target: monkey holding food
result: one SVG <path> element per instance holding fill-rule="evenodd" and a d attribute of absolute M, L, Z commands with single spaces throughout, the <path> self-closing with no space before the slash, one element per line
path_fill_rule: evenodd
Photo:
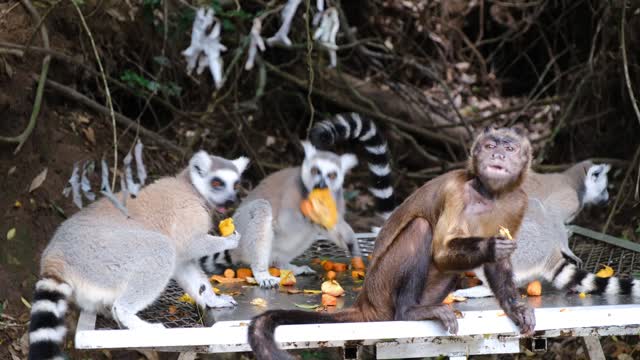
<path fill-rule="evenodd" d="M 535 326 L 534 312 L 530 307 L 517 301 L 519 297 L 513 278 L 510 256 L 516 249 L 516 242 L 499 235 L 499 227 L 504 226 L 517 236 L 528 201 L 521 185 L 529 170 L 531 161 L 531 146 L 527 138 L 517 129 L 506 128 L 496 129 L 487 128 L 474 140 L 467 169 L 450 171 L 426 183 L 412 194 L 391 214 L 378 235 L 368 273 L 361 291 L 352 308 L 331 314 L 293 310 L 270 310 L 252 319 L 248 333 L 249 341 L 257 359 L 292 359 L 290 355 L 278 348 L 273 338 L 276 326 L 289 324 L 438 319 L 453 333 L 457 333 L 458 325 L 453 309 L 441 302 L 453 288 L 459 273 L 483 266 L 489 284 L 505 314 L 520 327 L 522 333 L 530 336 Z"/>

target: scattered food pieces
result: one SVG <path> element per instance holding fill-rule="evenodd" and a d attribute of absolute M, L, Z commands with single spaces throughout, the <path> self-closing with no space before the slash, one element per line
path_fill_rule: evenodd
<path fill-rule="evenodd" d="M 292 294 L 298 294 L 303 292 L 302 290 L 298 289 L 287 289 L 287 293 Z"/>
<path fill-rule="evenodd" d="M 322 294 L 322 299 L 321 301 L 322 305 L 327 306 L 336 306 L 337 304 L 337 298 L 331 295 L 327 294 Z"/>
<path fill-rule="evenodd" d="M 225 270 L 223 274 L 224 277 L 230 279 L 235 278 L 235 271 L 232 269 L 229 268 Z"/>
<path fill-rule="evenodd" d="M 476 277 L 476 276 L 475 272 L 471 271 L 466 271 L 468 272 L 464 272 L 464 274 L 466 277 L 470 277 L 472 278 Z"/>
<path fill-rule="evenodd" d="M 258 284 L 254 277 L 250 276 L 248 276 L 243 280 L 247 281 L 245 282 L 251 285 L 256 285 Z"/>
<path fill-rule="evenodd" d="M 179 301 L 191 304 L 195 304 L 195 300 L 188 295 L 190 294 L 185 293 L 178 299 Z"/>
<path fill-rule="evenodd" d="M 365 275 L 365 272 L 362 270 L 353 270 L 352 273 L 352 277 L 357 280 L 359 280 L 364 279 Z"/>
<path fill-rule="evenodd" d="M 277 268 L 273 267 L 270 267 L 268 270 L 270 275 L 276 277 L 280 277 L 281 273 L 281 270 Z"/>
<path fill-rule="evenodd" d="M 174 305 L 170 305 L 168 309 L 168 313 L 173 315 L 174 314 L 177 312 L 177 307 Z"/>
<path fill-rule="evenodd" d="M 325 260 L 321 262 L 321 264 L 324 270 L 327 271 L 333 270 L 333 262 L 332 262 L 328 260 Z"/>
<path fill-rule="evenodd" d="M 241 279 L 245 279 L 248 277 L 253 277 L 252 270 L 248 268 L 238 268 L 236 272 L 236 274 L 237 278 Z"/>
<path fill-rule="evenodd" d="M 358 256 L 351 258 L 351 265 L 353 269 L 358 270 L 363 270 L 365 269 L 365 265 L 363 260 L 362 257 Z"/>
<path fill-rule="evenodd" d="M 244 282 L 245 281 L 244 279 L 234 278 L 229 278 L 219 275 L 212 275 L 209 279 L 212 283 L 213 281 L 224 284 Z"/>
<path fill-rule="evenodd" d="M 566 308 L 565 308 L 563 308 L 558 311 L 562 312 L 566 312 L 570 310 Z"/>
<path fill-rule="evenodd" d="M 503 311 L 497 313 L 497 317 L 502 317 L 506 316 L 506 313 Z"/>
<path fill-rule="evenodd" d="M 326 281 L 322 283 L 321 288 L 322 293 L 331 295 L 335 297 L 338 297 L 343 295 L 345 291 L 344 290 L 337 281 L 333 280 L 329 280 L 331 281 Z"/>
<path fill-rule="evenodd" d="M 513 238 L 511 234 L 510 233 L 509 229 L 505 228 L 507 227 L 499 226 L 499 231 L 500 235 L 509 239 L 509 240 L 513 240 Z"/>
<path fill-rule="evenodd" d="M 261 298 L 254 298 L 250 303 L 250 304 L 261 307 L 265 307 L 267 306 L 267 302 L 265 299 Z"/>
<path fill-rule="evenodd" d="M 448 305 L 453 303 L 454 302 L 463 302 L 467 300 L 467 298 L 462 296 L 454 296 L 453 293 L 449 293 L 446 298 L 442 301 L 442 303 Z"/>
<path fill-rule="evenodd" d="M 530 282 L 527 287 L 527 295 L 532 296 L 540 296 L 542 292 L 542 286 L 540 282 L 541 281 L 536 280 L 531 282 Z"/>
<path fill-rule="evenodd" d="M 347 264 L 341 263 L 333 263 L 333 265 L 332 270 L 336 272 L 343 272 L 347 270 Z"/>
<path fill-rule="evenodd" d="M 612 267 L 606 265 L 602 265 L 605 267 L 603 269 L 599 270 L 596 274 L 597 277 L 602 278 L 608 278 L 613 276 L 614 275 L 614 271 Z"/>
<path fill-rule="evenodd" d="M 321 305 L 319 304 L 302 304 L 294 303 L 294 306 L 305 309 L 315 309 L 319 307 Z"/>
<path fill-rule="evenodd" d="M 304 289 L 303 292 L 305 294 L 320 294 L 323 292 L 320 290 Z"/>
<path fill-rule="evenodd" d="M 291 286 L 296 284 L 296 279 L 292 271 L 290 270 L 286 270 L 282 269 L 281 271 L 280 269 L 280 285 L 283 286 Z"/>
<path fill-rule="evenodd" d="M 579 295 L 580 298 L 582 299 L 586 298 L 586 294 L 584 292 L 580 292 Z"/>
<path fill-rule="evenodd" d="M 310 263 L 313 264 L 319 264 L 323 261 L 319 258 L 315 258 L 313 259 L 312 259 Z"/>
<path fill-rule="evenodd" d="M 329 280 L 334 280 L 336 277 L 336 272 L 335 272 L 331 270 L 326 273 L 326 279 Z"/>
<path fill-rule="evenodd" d="M 235 227 L 232 218 L 228 218 L 221 221 L 218 226 L 220 234 L 225 237 L 230 235 L 235 231 Z"/>

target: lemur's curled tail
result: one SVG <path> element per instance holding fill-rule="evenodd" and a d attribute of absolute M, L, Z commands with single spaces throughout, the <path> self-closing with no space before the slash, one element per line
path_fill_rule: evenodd
<path fill-rule="evenodd" d="M 636 297 L 640 297 L 640 280 L 629 278 L 612 277 L 606 278 L 597 277 L 596 275 L 587 271 L 580 269 L 575 265 L 566 260 L 564 260 L 557 265 L 553 271 L 546 276 L 549 281 L 557 288 L 563 290 L 573 290 L 590 294 L 628 295 Z"/>
<path fill-rule="evenodd" d="M 234 265 L 229 250 L 225 250 L 225 251 L 202 257 L 199 260 L 201 267 L 206 273 L 213 274 L 221 273 L 225 269 Z"/>
<path fill-rule="evenodd" d="M 68 305 L 68 299 L 72 293 L 72 288 L 67 284 L 51 278 L 43 278 L 36 283 L 34 296 L 31 311 L 31 316 L 29 328 L 29 349 L 28 360 L 38 360 L 51 359 L 60 360 L 64 359 L 62 352 L 62 347 L 67 330 L 65 326 L 65 316 Z"/>
<path fill-rule="evenodd" d="M 257 360 L 292 360 L 296 358 L 286 352 L 278 348 L 275 342 L 274 333 L 277 326 L 282 325 L 331 323 L 352 322 L 364 321 L 360 312 L 354 308 L 350 308 L 340 312 L 332 313 L 320 313 L 311 311 L 295 310 L 269 310 L 253 318 L 249 326 L 248 333 L 248 339 L 251 347 Z"/>
<path fill-rule="evenodd" d="M 361 142 L 366 150 L 368 166 L 372 176 L 372 183 L 369 190 L 376 200 L 376 207 L 381 216 L 386 219 L 395 208 L 389 153 L 386 140 L 373 121 L 356 113 L 345 113 L 336 115 L 332 118 L 316 123 L 310 132 L 309 139 L 315 147 L 326 150 L 332 145 L 343 142 Z"/>

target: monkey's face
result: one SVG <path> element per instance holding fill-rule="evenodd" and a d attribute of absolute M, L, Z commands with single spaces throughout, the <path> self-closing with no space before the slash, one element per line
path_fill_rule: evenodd
<path fill-rule="evenodd" d="M 241 175 L 250 161 L 245 156 L 234 160 L 229 160 L 215 156 L 209 156 L 205 151 L 200 151 L 194 155 L 190 162 L 189 170 L 192 183 L 198 192 L 206 199 L 207 203 L 221 213 L 226 212 L 227 208 L 235 204 L 237 200 L 237 192 Z"/>
<path fill-rule="evenodd" d="M 474 171 L 480 179 L 483 184 L 492 192 L 498 192 L 519 184 L 522 180 L 525 170 L 528 166 L 530 159 L 530 147 L 528 141 L 513 130 L 508 129 L 488 130 L 478 138 L 474 145 L 473 152 L 473 163 Z"/>
<path fill-rule="evenodd" d="M 337 191 L 341 189 L 344 181 L 344 177 L 349 170 L 357 164 L 357 158 L 352 154 L 346 154 L 339 156 L 331 152 L 317 150 L 310 142 L 302 141 L 305 152 L 305 158 L 302 165 L 301 172 L 302 181 L 307 191 L 315 189 L 328 188 L 333 191 Z"/>
<path fill-rule="evenodd" d="M 610 165 L 606 164 L 601 164 L 599 165 L 593 165 L 587 170 L 587 174 L 584 180 L 584 185 L 583 204 L 588 205 L 588 204 L 601 205 L 607 202 L 609 198 L 608 189 L 607 191 L 608 181 L 607 173 L 610 171 Z"/>

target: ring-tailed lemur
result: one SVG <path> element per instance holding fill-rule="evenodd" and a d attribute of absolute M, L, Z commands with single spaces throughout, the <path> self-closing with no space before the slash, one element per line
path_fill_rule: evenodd
<path fill-rule="evenodd" d="M 215 295 L 209 281 L 198 265 L 198 259 L 204 255 L 236 247 L 240 236 L 237 232 L 227 237 L 218 237 L 207 234 L 212 227 L 212 211 L 236 200 L 236 184 L 249 161 L 243 156 L 231 161 L 200 151 L 192 157 L 187 168 L 176 176 L 163 178 L 143 188 L 136 197 L 127 200 L 128 217 L 104 198 L 81 210 L 59 226 L 42 255 L 40 272 L 41 278 L 35 286 L 29 331 L 29 359 L 62 359 L 61 348 L 66 331 L 64 320 L 68 300 L 73 300 L 82 310 L 110 315 L 120 326 L 128 328 L 145 327 L 163 327 L 163 324 L 150 324 L 135 315 L 155 301 L 172 277 L 201 307 L 230 307 L 236 304 L 232 297 L 225 295 Z"/>
<path fill-rule="evenodd" d="M 640 296 L 640 280 L 613 278 L 598 278 L 593 274 L 580 269 L 574 263 L 582 262 L 569 248 L 567 231 L 565 224 L 572 220 L 585 205 L 600 205 L 608 201 L 607 174 L 610 168 L 609 164 L 595 165 L 589 161 L 583 161 L 563 172 L 547 174 L 532 173 L 523 186 L 529 197 L 529 204 L 517 237 L 518 246 L 511 258 L 516 282 L 520 286 L 525 286 L 530 280 L 543 279 L 549 282 L 555 287 L 562 290 L 574 290 L 587 293 L 626 294 Z M 456 290 L 455 295 L 469 297 L 484 297 L 493 295 L 488 287 L 482 285 L 466 289 Z M 486 279 L 482 268 L 477 268 L 474 273 L 486 284 Z"/>
<path fill-rule="evenodd" d="M 361 252 L 351 226 L 344 220 L 345 206 L 343 195 L 344 176 L 358 162 L 353 154 L 336 155 L 332 152 L 317 149 L 311 142 L 303 141 L 305 157 L 301 167 L 289 168 L 277 172 L 267 177 L 244 199 L 234 215 L 234 221 L 239 231 L 243 234 L 238 248 L 201 259 L 201 265 L 208 272 L 218 272 L 223 267 L 238 263 L 250 264 L 256 280 L 263 288 L 277 286 L 279 279 L 268 274 L 268 267 L 272 265 L 293 270 L 295 275 L 315 272 L 310 267 L 292 265 L 291 261 L 305 251 L 319 236 L 327 238 L 356 255 Z M 385 141 L 373 122 L 354 114 L 346 114 L 316 124 L 311 133 L 312 142 L 316 144 L 324 143 L 323 147 L 340 141 L 355 140 L 362 142 L 369 155 L 369 167 L 374 178 L 374 184 L 371 191 L 378 200 L 378 209 L 384 217 L 393 206 L 389 158 Z M 335 228 L 329 231 L 309 221 L 300 211 L 300 202 L 313 188 L 330 188 L 338 205 L 338 222 Z"/>

